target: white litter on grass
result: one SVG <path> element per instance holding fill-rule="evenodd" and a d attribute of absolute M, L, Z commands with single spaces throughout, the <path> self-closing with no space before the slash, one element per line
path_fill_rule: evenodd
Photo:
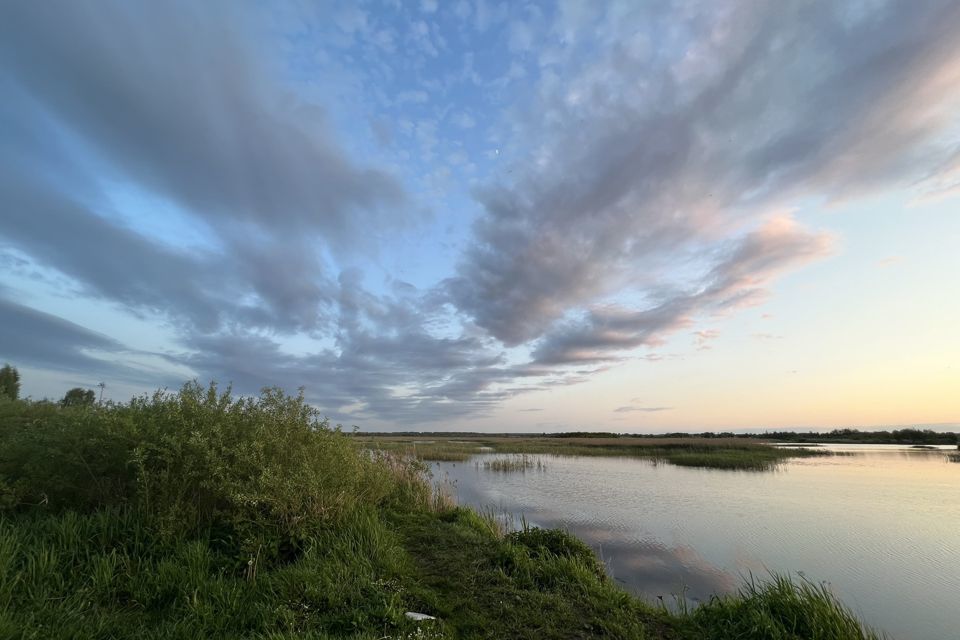
<path fill-rule="evenodd" d="M 416 621 L 435 620 L 436 618 L 432 616 L 426 614 L 408 611 L 404 615 L 409 619 Z"/>

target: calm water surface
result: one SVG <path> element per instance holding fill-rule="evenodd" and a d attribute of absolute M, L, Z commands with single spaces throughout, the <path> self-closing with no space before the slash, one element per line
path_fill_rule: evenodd
<path fill-rule="evenodd" d="M 460 503 L 496 510 L 539 526 L 566 528 L 592 545 L 605 561 L 612 576 L 629 589 L 651 600 L 683 592 L 693 601 L 736 589 L 743 575 L 787 572 L 827 584 L 863 619 L 900 640 L 960 639 L 960 464 L 947 462 L 944 451 L 922 451 L 893 446 L 829 446 L 833 450 L 855 451 L 856 455 L 794 460 L 772 472 L 742 472 L 685 468 L 626 458 L 536 456 L 546 463 L 546 470 L 503 474 L 478 468 L 475 462 L 497 456 L 486 454 L 462 463 L 435 463 L 435 478 L 450 484 Z"/>

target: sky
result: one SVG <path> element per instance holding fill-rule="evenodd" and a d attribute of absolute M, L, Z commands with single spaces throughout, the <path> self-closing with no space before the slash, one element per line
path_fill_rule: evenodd
<path fill-rule="evenodd" d="M 19 368 L 24 396 L 59 398 L 69 387 L 105 384 L 105 400 L 211 379 L 247 395 L 269 385 L 303 393 L 332 421 L 368 430 L 644 432 L 953 424 L 960 422 L 960 5 L 954 1 L 504 2 L 474 0 L 365 3 L 69 1 L 2 3 L 0 21 L 0 359 Z"/>

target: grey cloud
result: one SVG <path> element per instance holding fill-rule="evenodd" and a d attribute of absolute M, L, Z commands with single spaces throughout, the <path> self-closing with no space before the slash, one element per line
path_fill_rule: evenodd
<path fill-rule="evenodd" d="M 122 351 L 124 347 L 115 340 L 58 317 L 0 297 L 0 323 L 4 328 L 0 335 L 0 353 L 12 362 L 20 362 L 39 367 L 48 367 L 80 371 L 102 371 L 106 363 L 102 360 L 89 355 L 89 351 L 112 352 Z"/>
<path fill-rule="evenodd" d="M 359 272 L 343 272 L 338 283 L 337 305 L 339 310 L 333 331 L 334 343 L 328 348 L 296 354 L 285 351 L 277 340 L 261 333 L 241 331 L 189 336 L 184 342 L 189 351 L 180 356 L 179 361 L 207 377 L 232 382 L 245 393 L 271 384 L 288 388 L 305 387 L 309 398 L 341 420 L 388 418 L 392 422 L 410 424 L 448 419 L 485 411 L 507 396 L 502 392 L 490 390 L 491 385 L 514 378 L 502 364 L 503 357 L 495 345 L 480 337 L 436 335 L 426 330 L 437 312 L 429 300 L 407 285 L 397 286 L 398 295 L 374 296 L 361 286 Z"/>
<path fill-rule="evenodd" d="M 287 332 L 317 332 L 329 325 L 335 283 L 322 256 L 347 254 L 353 247 L 375 252 L 378 235 L 410 224 L 401 186 L 383 171 L 355 164 L 333 137 L 319 108 L 295 98 L 282 84 L 280 69 L 270 67 L 271 57 L 254 44 L 253 19 L 235 4 L 119 3 L 6 4 L 0 11 L 0 70 L 6 79 L 0 115 L 2 193 L 8 213 L 0 225 L 0 234 L 19 249 L 80 282 L 84 292 L 110 299 L 137 312 L 158 312 L 176 324 L 207 332 L 238 325 Z M 211 239 L 202 249 L 176 250 L 149 240 L 135 229 L 145 211 L 114 209 L 107 183 L 180 208 L 189 225 L 210 230 Z"/>
<path fill-rule="evenodd" d="M 384 173 L 354 165 L 333 140 L 317 107 L 298 102 L 273 78 L 279 75 L 242 34 L 251 28 L 229 3 L 115 3 L 18 3 L 5 5 L 0 16 L 0 50 L 7 79 L 19 90 L 25 117 L 49 116 L 119 179 L 129 180 L 179 203 L 194 213 L 226 225 L 254 224 L 267 234 L 275 229 L 316 232 L 341 242 L 358 236 L 357 210 L 365 211 L 363 221 L 390 228 L 398 219 L 393 208 L 403 196 L 399 185 Z M 391 205 L 390 216 L 383 206 Z"/>
<path fill-rule="evenodd" d="M 522 178 L 483 189 L 476 195 L 486 211 L 475 227 L 475 241 L 446 285 L 459 308 L 509 346 L 536 339 L 572 314 L 619 292 L 646 295 L 674 282 L 674 277 L 723 247 L 725 235 L 795 198 L 840 198 L 908 182 L 938 166 L 952 150 L 940 142 L 960 94 L 946 79 L 958 77 L 960 6 L 951 2 L 893 3 L 858 14 L 849 3 L 741 3 L 704 5 L 699 13 L 672 11 L 672 5 L 634 5 L 636 15 L 607 26 L 607 57 L 586 62 L 562 83 L 544 83 L 512 151 Z M 684 58 L 667 59 L 627 46 L 640 23 L 653 34 L 687 28 L 693 36 Z M 636 317 L 654 333 L 667 329 L 687 312 L 672 306 Z M 747 281 L 752 268 L 763 269 L 762 256 L 745 257 L 731 264 L 742 272 L 713 274 L 721 284 L 732 278 Z M 742 286 L 729 288 L 734 297 L 714 304 L 734 306 L 761 292 Z M 611 346 L 636 344 L 637 339 L 611 330 L 602 339 Z M 613 324 L 593 313 L 596 325 Z"/>
<path fill-rule="evenodd" d="M 726 250 L 701 283 L 692 291 L 676 292 L 651 308 L 638 311 L 614 307 L 594 308 L 582 320 L 562 325 L 545 335 L 534 351 L 534 361 L 539 364 L 560 365 L 588 362 L 596 363 L 620 359 L 623 351 L 646 345 L 657 345 L 666 334 L 691 324 L 697 316 L 711 312 L 723 312 L 755 302 L 765 294 L 764 285 L 782 271 L 825 255 L 831 250 L 831 236 L 822 233 L 816 234 L 805 231 L 787 218 L 777 218 L 745 236 Z"/>
<path fill-rule="evenodd" d="M 300 327 L 317 328 L 329 300 L 332 283 L 323 279 L 322 270 L 294 243 L 278 248 L 262 242 L 238 254 L 224 254 L 214 251 L 185 251 L 166 247 L 92 213 L 81 204 L 33 180 L 0 158 L 0 191 L 5 195 L 5 215 L 0 222 L 0 235 L 43 265 L 59 270 L 78 283 L 81 293 L 114 302 L 136 313 L 146 312 L 158 314 L 187 330 L 216 331 L 221 325 L 238 323 L 290 331 Z"/>
<path fill-rule="evenodd" d="M 114 338 L 76 323 L 66 318 L 24 304 L 17 299 L 20 292 L 0 285 L 0 326 L 4 327 L 0 335 L 0 361 L 11 362 L 17 366 L 56 372 L 63 387 L 52 392 L 55 397 L 69 386 L 91 386 L 96 380 L 107 381 L 109 388 L 123 388 L 139 392 L 161 388 L 175 388 L 184 383 L 184 374 L 176 369 L 177 360 L 164 353 L 133 348 Z M 25 384 L 31 387 L 30 377 L 26 376 Z"/>
<path fill-rule="evenodd" d="M 59 371 L 68 374 L 68 378 L 76 383 L 80 379 L 118 381 L 125 385 L 140 385 L 146 388 L 181 384 L 181 380 L 170 374 L 167 368 L 145 361 L 144 356 L 165 360 L 164 356 L 132 350 L 114 339 L 55 315 L 38 310 L 0 296 L 0 326 L 4 327 L 0 335 L 0 359 L 22 366 Z M 11 292 L 1 291 L 5 296 Z"/>
<path fill-rule="evenodd" d="M 336 143 L 318 107 L 300 101 L 284 88 L 279 70 L 269 66 L 270 56 L 256 45 L 251 18 L 235 4 L 115 3 L 8 4 L 0 10 L 0 70 L 6 80 L 0 114 L 2 190 L 6 212 L 0 226 L 0 234 L 23 252 L 79 281 L 83 290 L 139 311 L 159 312 L 178 325 L 186 323 L 203 332 L 238 324 L 288 332 L 321 330 L 329 323 L 332 282 L 321 253 L 339 254 L 355 246 L 374 251 L 376 236 L 410 223 L 399 184 L 382 171 L 356 165 Z M 183 252 L 155 243 L 130 228 L 145 212 L 121 210 L 122 223 L 108 220 L 114 213 L 105 181 L 181 207 L 190 224 L 210 229 L 214 247 Z"/>
<path fill-rule="evenodd" d="M 10 165 L 0 162 L 4 170 L 0 176 L 0 190 L 4 195 L 5 214 L 0 222 L 0 234 L 41 263 L 67 274 L 79 282 L 85 293 L 104 298 L 144 311 L 163 311 L 173 308 L 199 326 L 213 329 L 218 324 L 219 302 L 199 284 L 198 279 L 208 272 L 211 265 L 191 255 L 162 248 L 129 230 L 118 227 L 97 216 L 92 215 L 81 206 L 37 185 Z"/>

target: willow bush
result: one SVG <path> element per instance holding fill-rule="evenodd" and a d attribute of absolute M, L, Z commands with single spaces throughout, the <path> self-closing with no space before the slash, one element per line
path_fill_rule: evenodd
<path fill-rule="evenodd" d="M 87 513 L 104 507 L 133 509 L 161 538 L 173 539 L 206 535 L 243 557 L 284 558 L 297 553 L 312 533 L 360 510 L 393 501 L 428 502 L 431 492 L 422 466 L 411 461 L 378 459 L 360 449 L 305 402 L 302 393 L 292 397 L 275 388 L 266 389 L 257 397 L 235 397 L 229 392 L 191 382 L 175 393 L 162 391 L 121 404 L 87 407 L 59 407 L 50 403 L 8 402 L 0 410 L 0 429 L 0 504 L 9 509 L 73 510 Z"/>

